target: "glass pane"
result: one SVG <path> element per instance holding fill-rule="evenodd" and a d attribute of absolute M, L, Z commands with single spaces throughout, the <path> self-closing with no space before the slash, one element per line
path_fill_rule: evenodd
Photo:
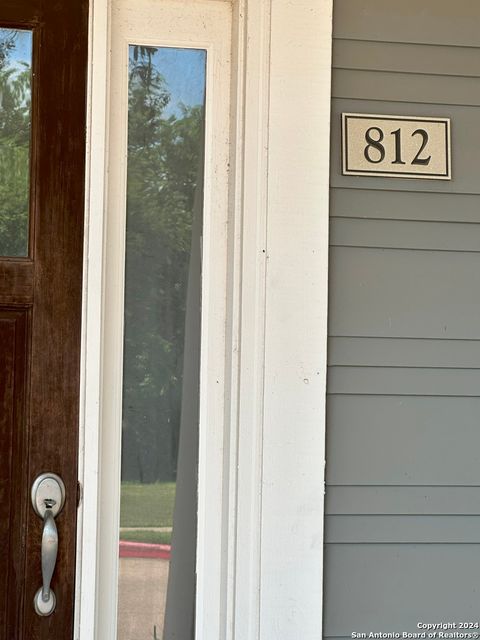
<path fill-rule="evenodd" d="M 32 48 L 32 32 L 23 30 L 0 28 L 0 256 L 28 256 L 29 182 L 31 114 Z"/>
<path fill-rule="evenodd" d="M 129 49 L 129 95 L 124 359 L 118 640 L 178 639 L 191 640 L 194 635 L 199 379 L 202 204 L 203 200 L 203 155 L 206 52 L 202 50 L 148 47 L 131 45 Z"/>

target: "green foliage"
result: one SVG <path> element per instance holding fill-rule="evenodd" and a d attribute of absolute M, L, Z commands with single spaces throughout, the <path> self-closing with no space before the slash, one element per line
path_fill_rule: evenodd
<path fill-rule="evenodd" d="M 163 116 L 171 97 L 163 79 L 152 60 L 155 50 L 148 47 L 136 47 L 130 60 L 129 81 L 129 128 L 128 143 L 126 271 L 125 310 L 123 445 L 122 476 L 124 480 L 151 482 L 175 479 L 180 419 L 186 296 L 194 197 L 201 158 L 203 133 L 203 107 L 183 107 L 179 115 Z"/>
<path fill-rule="evenodd" d="M 11 63 L 10 56 L 15 44 L 14 31 L 0 39 L 0 255 L 19 256 L 26 254 L 28 243 L 29 176 L 30 114 L 30 94 L 31 74 L 30 67 L 26 62 L 16 66 Z"/>
<path fill-rule="evenodd" d="M 0 71 L 4 69 L 8 62 L 8 58 L 15 47 L 15 38 L 16 40 L 15 32 L 11 30 L 2 29 L 0 33 Z"/>

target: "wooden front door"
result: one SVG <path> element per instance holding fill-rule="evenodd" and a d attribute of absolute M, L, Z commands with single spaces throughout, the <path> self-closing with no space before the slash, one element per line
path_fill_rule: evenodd
<path fill-rule="evenodd" d="M 0 640 L 55 640 L 72 638 L 76 533 L 78 427 L 84 189 L 84 169 L 88 0 L 1 0 L 0 9 L 0 505 Z M 52 583 L 57 605 L 50 616 L 39 616 L 34 609 L 34 595 L 42 585 L 41 552 L 43 521 L 33 510 L 30 495 L 33 482 L 42 471 L 58 474 L 66 484 L 65 506 L 56 519 L 59 540 L 58 555 Z"/>

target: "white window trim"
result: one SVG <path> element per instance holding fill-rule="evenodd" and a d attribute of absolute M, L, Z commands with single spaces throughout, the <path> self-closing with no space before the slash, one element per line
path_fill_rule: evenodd
<path fill-rule="evenodd" d="M 95 636 L 95 617 L 97 582 L 97 548 L 99 505 L 99 460 L 102 402 L 102 363 L 103 321 L 106 187 L 109 92 L 110 0 L 90 0 L 87 112 L 86 178 L 85 191 L 85 224 L 80 395 L 79 455 L 78 475 L 81 486 L 81 501 L 78 511 L 77 538 L 77 564 L 76 571 L 74 640 L 93 640 Z"/>
<path fill-rule="evenodd" d="M 322 613 L 323 517 L 327 310 L 328 214 L 332 0 L 237 0 L 234 5 L 232 109 L 231 212 L 229 251 L 225 432 L 222 491 L 217 505 L 222 514 L 220 571 L 215 577 L 220 607 L 210 615 L 208 600 L 198 602 L 198 640 L 292 640 L 317 640 L 321 635 Z M 84 489 L 79 517 L 76 599 L 76 640 L 95 639 L 98 520 L 102 509 L 99 482 L 101 439 L 104 252 L 104 213 L 105 209 L 108 111 L 109 0 L 91 0 L 90 58 L 82 372 L 82 397 L 79 477 Z"/>

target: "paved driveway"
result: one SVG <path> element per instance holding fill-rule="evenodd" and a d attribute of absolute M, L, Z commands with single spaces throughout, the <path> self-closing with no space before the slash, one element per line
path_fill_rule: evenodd
<path fill-rule="evenodd" d="M 169 561 L 164 559 L 136 558 L 124 558 L 119 559 L 119 583 L 118 640 L 162 640 L 169 565 Z"/>

